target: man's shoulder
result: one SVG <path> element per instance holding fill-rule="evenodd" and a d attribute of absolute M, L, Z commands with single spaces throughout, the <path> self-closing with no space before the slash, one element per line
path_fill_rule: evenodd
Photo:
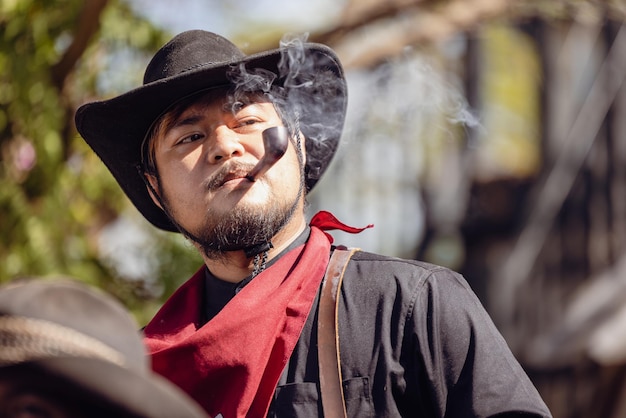
<path fill-rule="evenodd" d="M 458 287 L 467 288 L 467 283 L 461 274 L 446 267 L 418 260 L 407 259 L 390 256 L 364 251 L 356 251 L 347 267 L 345 280 L 354 285 L 371 289 L 379 287 L 390 290 L 389 282 L 394 282 L 398 288 L 413 289 L 431 287 Z"/>
<path fill-rule="evenodd" d="M 459 276 L 458 273 L 444 266 L 434 264 L 419 260 L 401 258 L 364 251 L 358 250 L 352 255 L 351 263 L 356 264 L 361 268 L 366 268 L 381 272 L 398 273 L 403 273 L 423 277 L 452 275 L 450 276 Z"/>

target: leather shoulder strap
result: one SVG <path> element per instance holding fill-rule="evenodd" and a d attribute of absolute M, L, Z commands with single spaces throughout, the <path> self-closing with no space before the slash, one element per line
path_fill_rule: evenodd
<path fill-rule="evenodd" d="M 343 392 L 340 359 L 338 324 L 337 317 L 341 284 L 346 267 L 352 255 L 359 250 L 355 249 L 336 248 L 333 252 L 322 284 L 318 314 L 318 355 L 322 406 L 325 418 L 343 418 L 347 417 Z"/>

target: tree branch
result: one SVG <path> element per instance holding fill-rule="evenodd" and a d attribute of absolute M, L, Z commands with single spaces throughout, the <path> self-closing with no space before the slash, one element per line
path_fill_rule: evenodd
<path fill-rule="evenodd" d="M 62 91 L 65 80 L 86 49 L 92 36 L 98 31 L 100 24 L 100 16 L 107 4 L 109 0 L 86 0 L 78 19 L 78 25 L 74 34 L 73 40 L 57 64 L 51 68 L 51 74 L 53 83 L 59 91 Z"/>

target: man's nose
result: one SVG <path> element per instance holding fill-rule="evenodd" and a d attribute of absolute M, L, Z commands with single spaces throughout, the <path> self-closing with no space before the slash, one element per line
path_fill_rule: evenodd
<path fill-rule="evenodd" d="M 245 149 L 238 136 L 237 133 L 225 126 L 221 126 L 216 129 L 214 133 L 214 140 L 210 142 L 208 153 L 208 160 L 211 164 L 215 164 L 231 158 L 241 156 L 245 153 Z"/>

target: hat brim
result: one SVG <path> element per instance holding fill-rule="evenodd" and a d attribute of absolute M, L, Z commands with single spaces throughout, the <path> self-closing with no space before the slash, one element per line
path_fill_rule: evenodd
<path fill-rule="evenodd" d="M 141 161 L 141 150 L 143 139 L 154 122 L 159 117 L 174 103 L 196 92 L 214 87 L 232 85 L 227 76 L 227 70 L 242 63 L 249 69 L 261 68 L 279 74 L 278 66 L 281 58 L 281 48 L 250 55 L 234 62 L 202 66 L 171 77 L 151 82 L 112 99 L 85 104 L 76 111 L 75 121 L 77 130 L 105 164 L 132 202 L 145 218 L 158 228 L 170 231 L 178 231 L 167 216 L 153 201 L 137 168 Z M 338 87 L 335 100 L 321 100 L 316 102 L 321 108 L 314 114 L 321 118 L 328 117 L 329 121 L 323 120 L 311 121 L 311 125 L 322 126 L 334 124 L 332 132 L 324 138 L 324 144 L 322 148 L 316 143 L 310 143 L 306 129 L 309 124 L 301 119 L 301 128 L 306 138 L 307 155 L 311 152 L 319 152 L 315 159 L 317 165 L 308 171 L 315 173 L 306 179 L 307 190 L 311 189 L 328 166 L 337 148 L 345 118 L 347 99 L 347 89 L 342 68 L 334 52 L 322 44 L 304 43 L 304 51 L 314 64 L 316 72 L 330 74 Z"/>
<path fill-rule="evenodd" d="M 38 360 L 29 362 L 50 372 L 68 379 L 101 398 L 140 416 L 155 418 L 206 418 L 207 414 L 180 389 L 176 386 L 157 374 L 153 373 L 143 375 L 134 370 L 127 369 L 102 360 L 86 358 L 68 358 L 58 357 Z"/>
<path fill-rule="evenodd" d="M 0 289 L 0 319 L 5 320 L 0 326 L 9 339 L 0 344 L 0 375 L 5 368 L 16 368 L 34 366 L 65 379 L 97 397 L 145 417 L 183 417 L 198 418 L 207 416 L 197 404 L 178 387 L 153 371 L 135 320 L 121 303 L 106 293 L 70 278 L 65 277 L 52 281 L 28 278 L 3 285 Z"/>

